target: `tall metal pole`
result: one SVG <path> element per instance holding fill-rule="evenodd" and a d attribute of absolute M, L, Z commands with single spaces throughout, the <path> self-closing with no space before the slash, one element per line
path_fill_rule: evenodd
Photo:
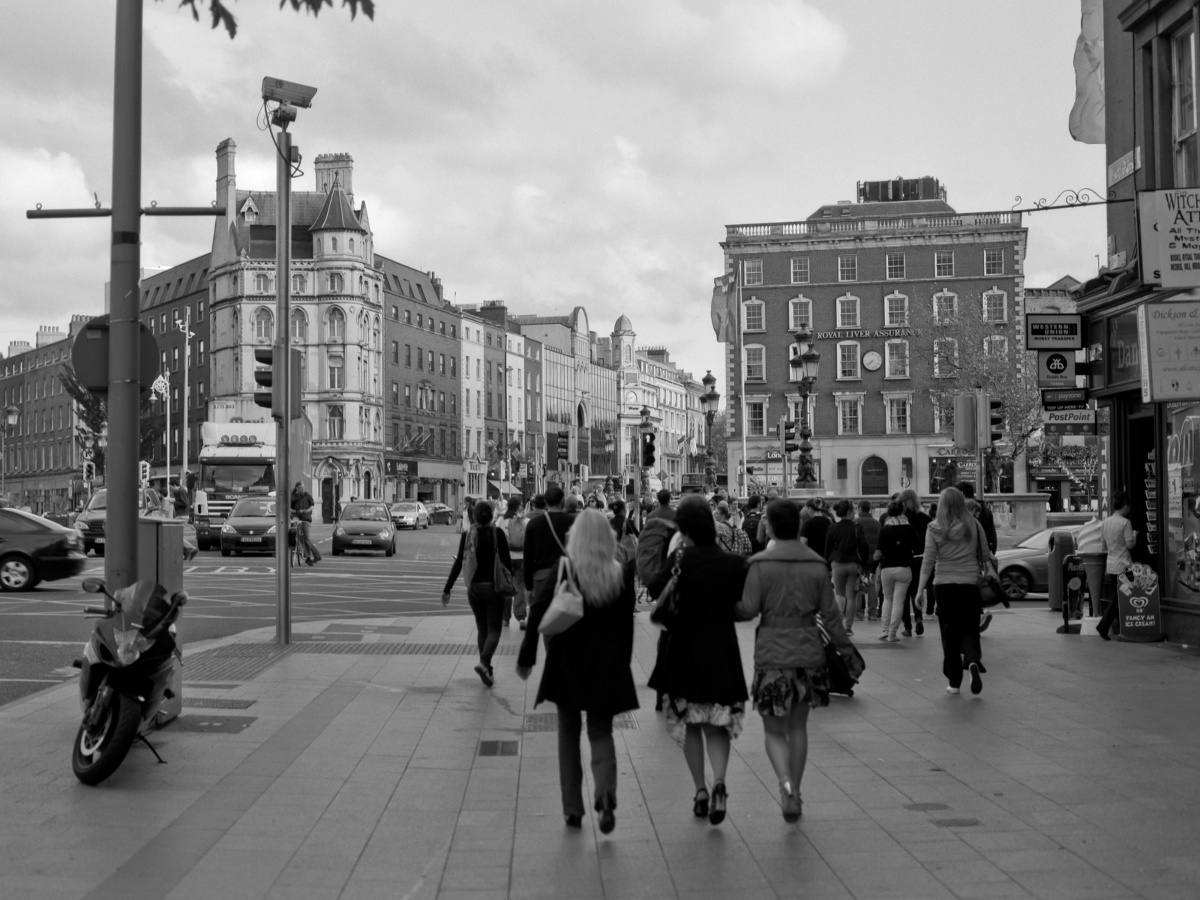
<path fill-rule="evenodd" d="M 111 232 L 108 415 L 109 444 L 106 472 L 109 499 L 105 574 L 109 590 L 124 588 L 137 579 L 137 558 L 140 373 L 139 297 L 138 282 L 140 264 L 142 72 L 143 0 L 118 0 L 116 12 Z"/>
<path fill-rule="evenodd" d="M 165 429 L 164 437 L 165 443 L 165 475 L 168 488 L 170 484 L 171 461 L 170 457 L 171 445 L 170 419 L 171 407 L 171 394 L 172 390 L 169 379 L 170 373 L 168 369 L 167 376 L 167 387 L 163 396 L 163 400 L 166 408 Z"/>
<path fill-rule="evenodd" d="M 280 644 L 290 644 L 291 622 L 290 597 L 290 552 L 288 538 L 290 523 L 290 474 L 288 470 L 291 413 L 290 358 L 290 192 L 292 149 L 291 137 L 285 124 L 279 135 L 277 161 L 276 286 L 277 299 L 276 330 L 273 359 L 273 383 L 278 391 L 277 450 L 275 469 L 276 520 L 277 618 L 276 642 Z"/>
<path fill-rule="evenodd" d="M 184 339 L 184 362 L 182 395 L 183 399 L 183 414 L 181 434 L 181 465 L 179 470 L 181 487 L 186 490 L 186 474 L 188 470 L 189 437 L 188 428 L 190 341 L 190 306 L 187 306 L 181 325 Z"/>

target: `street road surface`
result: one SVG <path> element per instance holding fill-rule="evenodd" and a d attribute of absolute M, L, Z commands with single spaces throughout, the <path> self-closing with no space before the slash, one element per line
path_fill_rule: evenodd
<path fill-rule="evenodd" d="M 395 557 L 367 554 L 332 556 L 329 549 L 332 526 L 314 526 L 312 532 L 325 559 L 313 568 L 302 566 L 292 568 L 292 623 L 321 619 L 339 619 L 405 615 L 469 615 L 465 587 L 460 577 L 448 612 L 442 609 L 440 597 L 459 539 L 452 526 L 432 526 L 426 531 L 399 531 Z M 82 578 L 103 575 L 103 558 L 92 558 L 81 577 L 42 584 L 32 592 L 0 594 L 0 705 L 76 676 L 70 662 L 78 656 L 94 624 L 81 613 L 84 606 L 96 605 L 96 598 L 81 591 Z M 185 652 L 188 643 L 228 636 L 250 629 L 273 626 L 276 621 L 275 565 L 273 556 L 222 556 L 215 550 L 202 553 L 184 565 L 184 587 L 190 598 L 178 625 Z"/>

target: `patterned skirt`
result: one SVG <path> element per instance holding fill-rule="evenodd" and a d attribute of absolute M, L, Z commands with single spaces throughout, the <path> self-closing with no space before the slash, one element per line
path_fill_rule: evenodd
<path fill-rule="evenodd" d="M 707 724 L 725 728 L 729 733 L 731 739 L 739 736 L 742 730 L 745 708 L 744 703 L 738 703 L 731 706 L 713 703 L 690 703 L 684 698 L 663 697 L 667 731 L 678 744 L 683 745 L 687 726 Z"/>
<path fill-rule="evenodd" d="M 750 692 L 754 707 L 762 716 L 787 717 L 796 703 L 807 703 L 812 709 L 829 705 L 829 685 L 827 669 L 823 668 L 813 670 L 802 668 L 756 670 Z"/>

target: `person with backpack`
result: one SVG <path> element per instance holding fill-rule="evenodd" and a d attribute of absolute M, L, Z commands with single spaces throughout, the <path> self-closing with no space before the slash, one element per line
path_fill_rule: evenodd
<path fill-rule="evenodd" d="M 513 573 L 517 591 L 513 598 L 505 598 L 504 615 L 503 622 L 505 627 L 509 627 L 513 616 L 517 618 L 520 627 L 524 630 L 527 607 L 527 603 L 523 580 L 523 558 L 524 534 L 527 521 L 522 511 L 522 499 L 518 496 L 513 496 L 508 499 L 506 513 L 499 519 L 498 526 L 505 532 L 511 557 L 513 561 Z"/>
<path fill-rule="evenodd" d="M 639 533 L 636 524 L 626 514 L 626 503 L 620 499 L 614 499 L 610 505 L 613 517 L 609 520 L 617 543 L 616 557 L 623 565 L 628 579 L 632 584 L 636 568 L 636 559 Z"/>
<path fill-rule="evenodd" d="M 734 553 L 744 558 L 751 556 L 753 552 L 752 546 L 746 533 L 732 523 L 730 509 L 727 501 L 719 501 L 715 510 L 715 516 L 718 544 L 728 552 Z"/>
<path fill-rule="evenodd" d="M 742 523 L 742 529 L 751 542 L 752 554 L 760 553 L 765 548 L 765 541 L 760 542 L 758 537 L 760 525 L 763 518 L 760 505 L 762 499 L 760 495 L 755 494 L 748 498 L 746 511 Z"/>
<path fill-rule="evenodd" d="M 458 551 L 442 595 L 442 606 L 448 607 L 452 588 L 459 575 L 464 569 L 468 590 L 468 601 L 476 622 L 479 657 L 475 670 L 486 687 L 493 687 L 495 680 L 492 659 L 500 639 L 504 600 L 495 585 L 495 567 L 498 563 L 511 572 L 513 565 L 504 531 L 492 525 L 494 512 L 490 503 L 480 502 L 474 509 L 475 521 L 461 537 Z"/>
<path fill-rule="evenodd" d="M 556 588 L 559 559 L 563 556 L 568 534 L 575 517 L 564 511 L 565 496 L 561 485 L 552 482 L 544 493 L 546 508 L 529 520 L 524 531 L 524 552 L 523 581 L 528 598 L 525 635 L 518 656 L 518 675 L 523 670 L 532 669 L 537 660 L 538 627 Z"/>

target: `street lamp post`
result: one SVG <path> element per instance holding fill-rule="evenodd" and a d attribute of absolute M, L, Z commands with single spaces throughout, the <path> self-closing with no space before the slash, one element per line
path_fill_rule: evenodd
<path fill-rule="evenodd" d="M 700 397 L 706 425 L 706 447 L 705 482 L 706 490 L 714 490 L 716 485 L 716 479 L 715 458 L 711 442 L 712 428 L 718 408 L 720 395 L 715 388 L 716 379 L 709 370 L 701 380 L 706 389 L 705 393 Z"/>
<path fill-rule="evenodd" d="M 7 447 L 7 441 L 9 430 L 18 422 L 19 410 L 15 405 L 8 405 L 4 411 L 5 417 L 2 431 L 0 431 L 0 438 L 4 438 L 0 444 L 0 461 L 4 465 L 0 469 L 0 496 L 6 495 L 6 478 L 8 466 Z"/>
<path fill-rule="evenodd" d="M 808 398 L 818 375 L 820 356 L 815 349 L 812 330 L 806 326 L 797 331 L 791 348 L 790 361 L 790 382 L 799 390 L 801 401 L 799 459 L 797 467 L 796 488 L 815 488 L 818 481 L 814 471 L 810 438 L 812 434 L 808 413 Z"/>
<path fill-rule="evenodd" d="M 635 452 L 634 463 L 639 474 L 639 494 L 645 497 L 649 492 L 649 480 L 650 468 L 642 466 L 641 452 L 642 446 L 640 442 Z M 638 427 L 641 435 L 651 432 L 653 428 L 650 418 L 652 413 L 647 406 L 643 406 L 640 411 L 641 420 Z"/>

